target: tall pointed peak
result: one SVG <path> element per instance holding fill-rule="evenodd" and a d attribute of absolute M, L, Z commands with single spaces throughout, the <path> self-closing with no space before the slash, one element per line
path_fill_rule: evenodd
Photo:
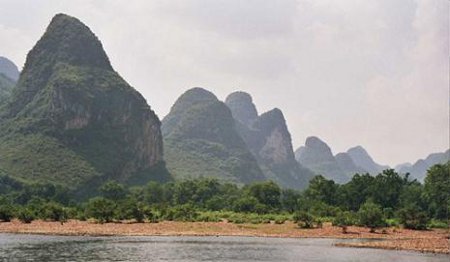
<path fill-rule="evenodd" d="M 252 100 L 251 95 L 245 92 L 241 91 L 236 91 L 227 96 L 225 103 L 230 109 L 232 113 L 234 118 L 240 122 L 248 126 L 252 124 L 256 120 L 258 116 L 257 110 Z"/>
<path fill-rule="evenodd" d="M 63 14 L 57 14 L 52 19 L 44 34 L 27 56 L 27 60 L 23 71 L 29 70 L 35 66 L 39 66 L 44 62 L 48 65 L 53 65 L 58 62 L 78 66 L 98 67 L 103 69 L 112 70 L 110 63 L 101 43 L 95 34 L 84 24 L 76 18 Z"/>

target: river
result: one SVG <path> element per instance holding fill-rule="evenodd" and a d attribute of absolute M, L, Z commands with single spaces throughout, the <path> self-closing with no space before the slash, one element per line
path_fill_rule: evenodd
<path fill-rule="evenodd" d="M 450 261 L 450 256 L 444 255 L 425 254 L 414 252 L 373 249 L 336 247 L 332 244 L 344 240 L 325 239 L 260 238 L 254 237 L 165 237 L 161 236 L 143 237 L 98 237 L 64 236 L 28 235 L 14 234 L 0 234 L 0 261 L 7 261 L 142 261 L 313 261 L 317 262 L 326 261 L 362 261 L 366 262 L 393 261 L 403 261 L 412 262 L 419 261 L 446 262 Z"/>

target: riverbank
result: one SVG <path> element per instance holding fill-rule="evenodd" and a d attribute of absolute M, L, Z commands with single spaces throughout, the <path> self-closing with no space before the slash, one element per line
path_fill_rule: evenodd
<path fill-rule="evenodd" d="M 388 228 L 384 233 L 369 233 L 368 228 L 354 227 L 348 227 L 348 234 L 343 234 L 341 228 L 325 223 L 323 228 L 311 229 L 299 229 L 296 224 L 289 222 L 282 224 L 236 224 L 224 222 L 179 222 L 165 221 L 157 223 L 114 223 L 100 224 L 84 221 L 70 220 L 62 225 L 58 222 L 46 222 L 37 220 L 29 224 L 24 224 L 16 220 L 0 223 L 0 233 L 42 234 L 51 235 L 64 235 L 79 236 L 83 235 L 96 236 L 244 236 L 267 237 L 302 238 L 327 238 L 350 239 L 380 239 L 380 241 L 338 243 L 336 246 L 374 248 L 405 250 L 450 254 L 449 231 L 440 229 L 424 231 Z"/>

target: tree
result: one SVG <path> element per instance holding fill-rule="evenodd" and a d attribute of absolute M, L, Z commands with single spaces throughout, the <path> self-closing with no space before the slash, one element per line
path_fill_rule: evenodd
<path fill-rule="evenodd" d="M 299 200 L 301 196 L 301 194 L 297 191 L 290 189 L 283 189 L 281 193 L 281 205 L 283 209 L 291 213 L 292 213 L 296 210 L 299 209 Z"/>
<path fill-rule="evenodd" d="M 127 193 L 126 189 L 125 189 L 124 185 L 121 184 L 115 181 L 108 181 L 99 188 L 100 191 L 105 198 L 114 201 L 118 201 L 125 198 Z"/>
<path fill-rule="evenodd" d="M 383 218 L 383 214 L 380 206 L 376 204 L 371 201 L 368 201 L 362 205 L 358 212 L 358 216 L 360 224 L 364 226 L 369 227 L 371 233 L 375 232 L 375 228 L 381 227 L 385 225 L 385 222 Z"/>
<path fill-rule="evenodd" d="M 434 218 L 441 219 L 449 219 L 450 199 L 450 161 L 443 165 L 440 164 L 432 166 L 428 171 L 425 179 L 424 190 L 424 194 L 425 198 L 428 203 L 429 207 L 429 212 Z"/>
<path fill-rule="evenodd" d="M 53 221 L 59 221 L 62 223 L 66 221 L 67 221 L 67 213 L 64 207 L 60 204 L 53 202 L 49 202 L 44 205 L 43 209 L 43 213 L 42 215 L 44 219 L 49 219 Z"/>
<path fill-rule="evenodd" d="M 325 203 L 329 205 L 335 205 L 337 202 L 337 191 L 339 187 L 333 180 L 329 180 L 320 175 L 319 175 L 311 179 L 308 187 L 305 191 L 305 195 L 308 199 Z"/>
<path fill-rule="evenodd" d="M 266 182 L 261 182 L 252 184 L 248 187 L 248 191 L 249 195 L 257 199 L 259 203 L 260 203 L 269 207 L 273 209 L 278 209 L 280 206 L 280 200 L 281 190 L 279 186 L 272 181 L 268 181 Z"/>
<path fill-rule="evenodd" d="M 87 216 L 96 219 L 101 223 L 107 222 L 111 222 L 114 216 L 116 206 L 114 202 L 108 199 L 101 197 L 94 197 L 96 198 L 91 198 L 88 202 L 86 208 L 86 212 Z"/>
<path fill-rule="evenodd" d="M 359 174 L 355 174 L 350 181 L 346 184 L 340 187 L 339 191 L 340 201 L 343 206 L 352 211 L 357 211 L 360 207 L 372 194 L 374 177 L 369 174 L 365 174 L 361 175 Z"/>
<path fill-rule="evenodd" d="M 116 210 L 117 213 L 116 216 L 119 219 L 134 219 L 139 223 L 143 222 L 145 216 L 144 212 L 143 207 L 135 198 L 129 197 L 127 199 L 120 201 Z"/>
<path fill-rule="evenodd" d="M 407 177 L 405 178 L 401 176 L 396 172 L 392 169 L 388 169 L 379 174 L 376 176 L 373 182 L 371 196 L 375 203 L 382 206 L 384 208 L 394 208 L 397 206 L 399 199 L 403 186 L 407 184 Z"/>
<path fill-rule="evenodd" d="M 260 204 L 256 198 L 252 196 L 244 196 L 236 201 L 234 204 L 233 210 L 236 212 L 242 212 L 246 213 L 255 212 L 255 207 L 259 204 Z"/>
<path fill-rule="evenodd" d="M 162 186 L 158 183 L 153 181 L 150 181 L 146 186 L 144 190 L 144 198 L 146 203 L 150 205 L 155 204 L 157 204 L 163 202 L 163 190 Z"/>

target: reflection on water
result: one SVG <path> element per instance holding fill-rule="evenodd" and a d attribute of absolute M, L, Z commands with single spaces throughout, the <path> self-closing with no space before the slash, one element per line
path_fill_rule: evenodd
<path fill-rule="evenodd" d="M 0 260 L 5 261 L 320 261 L 365 261 L 369 262 L 388 261 L 406 261 L 410 262 L 421 261 L 449 261 L 449 256 L 424 254 L 414 252 L 394 251 L 371 249 L 359 249 L 334 247 L 333 243 L 343 240 L 323 239 L 292 239 L 237 237 L 74 237 L 52 236 L 26 235 L 0 234 Z"/>

